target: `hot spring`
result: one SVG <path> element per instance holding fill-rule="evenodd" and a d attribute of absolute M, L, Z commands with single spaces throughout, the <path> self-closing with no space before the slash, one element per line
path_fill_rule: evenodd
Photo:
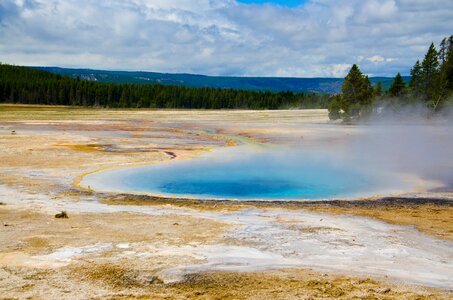
<path fill-rule="evenodd" d="M 132 193 L 143 193 L 168 197 L 207 199 L 264 200 L 338 199 L 369 196 L 397 191 L 410 190 L 409 184 L 398 174 L 389 173 L 363 166 L 359 163 L 355 164 L 327 155 L 321 155 L 317 152 L 284 149 L 260 151 L 251 150 L 243 147 L 237 147 L 230 149 L 221 149 L 200 157 L 185 161 L 174 161 L 155 165 L 106 170 L 88 175 L 82 180 L 81 185 L 98 191 Z"/>

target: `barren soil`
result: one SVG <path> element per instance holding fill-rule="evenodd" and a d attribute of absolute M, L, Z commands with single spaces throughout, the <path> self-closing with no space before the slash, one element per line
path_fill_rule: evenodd
<path fill-rule="evenodd" d="M 252 146 L 261 147 L 278 144 L 304 143 L 305 147 L 321 147 L 340 142 L 364 131 L 356 126 L 327 125 L 326 111 L 180 111 L 112 110 L 54 107 L 2 106 L 0 110 L 0 298 L 65 299 L 270 299 L 352 299 L 449 299 L 453 297 L 451 290 L 453 251 L 453 208 L 449 201 L 410 202 L 405 200 L 391 201 L 360 200 L 360 205 L 342 201 L 335 203 L 240 203 L 169 199 L 99 193 L 78 188 L 77 183 L 83 174 L 107 168 L 170 162 L 176 159 L 189 159 L 217 148 L 234 146 L 244 139 Z M 452 192 L 423 193 L 426 199 L 452 199 Z M 69 219 L 58 219 L 53 216 L 63 210 L 69 214 Z"/>

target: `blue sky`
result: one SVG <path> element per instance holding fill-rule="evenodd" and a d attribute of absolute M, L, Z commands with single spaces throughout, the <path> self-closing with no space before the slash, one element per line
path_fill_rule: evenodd
<path fill-rule="evenodd" d="M 271 4 L 289 7 L 296 7 L 301 5 L 305 3 L 307 1 L 305 0 L 275 0 L 271 1 L 267 0 L 242 0 L 238 1 L 238 2 L 250 4 Z"/>
<path fill-rule="evenodd" d="M 406 75 L 417 59 L 422 59 L 430 43 L 438 44 L 442 38 L 453 33 L 453 0 L 307 0 L 303 1 L 223 0 L 96 0 L 0 0 L 0 62 L 20 65 L 32 65 L 119 70 L 140 70 L 177 73 L 192 73 L 212 75 L 308 77 L 343 77 L 355 62 L 363 72 L 372 76 L 394 76 L 398 72 Z M 273 1 L 274 5 L 262 4 Z"/>

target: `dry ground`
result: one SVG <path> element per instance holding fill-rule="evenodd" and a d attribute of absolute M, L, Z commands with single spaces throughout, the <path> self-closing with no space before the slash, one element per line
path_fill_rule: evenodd
<path fill-rule="evenodd" d="M 0 298 L 69 299 L 77 298 L 122 299 L 242 299 L 292 299 L 352 299 L 448 299 L 453 296 L 449 291 L 392 283 L 383 278 L 373 278 L 318 272 L 306 269 L 241 273 L 235 272 L 203 272 L 189 276 L 177 283 L 163 283 L 160 275 L 164 269 L 186 262 L 167 256 L 144 260 L 136 260 L 128 258 L 124 243 L 143 245 L 155 244 L 176 245 L 199 245 L 225 240 L 224 234 L 235 225 L 195 216 L 172 214 L 154 215 L 120 212 L 105 213 L 69 211 L 69 219 L 55 219 L 56 208 L 90 199 L 115 206 L 122 205 L 149 205 L 164 209 L 184 209 L 196 212 L 213 211 L 218 212 L 239 210 L 245 208 L 274 209 L 272 204 L 209 203 L 198 201 L 181 201 L 100 194 L 79 190 L 71 184 L 82 174 L 105 168 L 143 164 L 151 164 L 178 159 L 188 159 L 217 147 L 234 146 L 236 142 L 235 136 L 247 137 L 249 143 L 285 143 L 302 136 L 307 146 L 332 143 L 358 133 L 362 130 L 354 127 L 333 129 L 323 125 L 326 121 L 326 111 L 282 111 L 278 112 L 222 111 L 178 111 L 94 110 L 60 107 L 4 106 L 0 108 L 0 186 L 0 203 Z M 286 209 L 366 216 L 397 224 L 416 226 L 420 231 L 438 238 L 453 240 L 453 208 L 447 205 L 415 204 L 388 206 L 373 205 L 366 207 L 320 205 L 288 205 Z M 48 256 L 63 248 L 85 251 L 83 256 L 57 260 Z M 89 245 L 98 245 L 107 247 L 102 252 L 86 250 Z"/>
<path fill-rule="evenodd" d="M 0 296 L 8 298 L 59 299 L 170 299 L 320 299 L 352 299 L 448 299 L 452 295 L 445 291 L 407 285 L 396 285 L 382 280 L 374 280 L 367 277 L 354 277 L 330 273 L 322 273 L 304 269 L 244 273 L 232 272 L 204 272 L 188 276 L 181 282 L 164 284 L 159 276 L 162 269 L 179 263 L 166 257 L 158 258 L 145 262 L 132 260 L 125 257 L 118 259 L 119 248 L 108 249 L 104 254 L 92 253 L 69 263 L 44 260 L 40 257 L 63 247 L 75 247 L 99 243 L 161 243 L 163 239 L 169 244 L 216 242 L 222 235 L 225 228 L 224 224 L 195 218 L 176 216 L 149 216 L 138 214 L 72 214 L 69 219 L 64 220 L 56 219 L 52 216 L 34 211 L 17 211 L 2 207 L 0 211 L 0 218 L 7 226 L 1 231 L 2 239 L 0 259 Z"/>

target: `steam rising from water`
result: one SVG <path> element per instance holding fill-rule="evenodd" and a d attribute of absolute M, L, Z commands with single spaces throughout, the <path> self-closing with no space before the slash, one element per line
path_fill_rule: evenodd
<path fill-rule="evenodd" d="M 414 174 L 428 180 L 436 180 L 441 181 L 445 186 L 453 187 L 453 134 L 452 127 L 447 125 L 425 124 L 401 125 L 392 124 L 394 125 L 372 125 L 363 136 L 351 143 L 345 150 L 346 159 L 353 163 L 358 163 L 367 168 L 379 170 L 384 170 Z"/>
<path fill-rule="evenodd" d="M 428 180 L 439 180 L 445 187 L 453 188 L 453 110 L 450 106 L 434 118 L 431 111 L 427 109 L 425 105 L 411 105 L 403 108 L 393 113 L 387 110 L 384 117 L 375 113 L 364 125 L 369 130 L 350 145 L 352 155 L 350 159 L 354 160 L 358 158 L 371 167 L 414 174 Z"/>

